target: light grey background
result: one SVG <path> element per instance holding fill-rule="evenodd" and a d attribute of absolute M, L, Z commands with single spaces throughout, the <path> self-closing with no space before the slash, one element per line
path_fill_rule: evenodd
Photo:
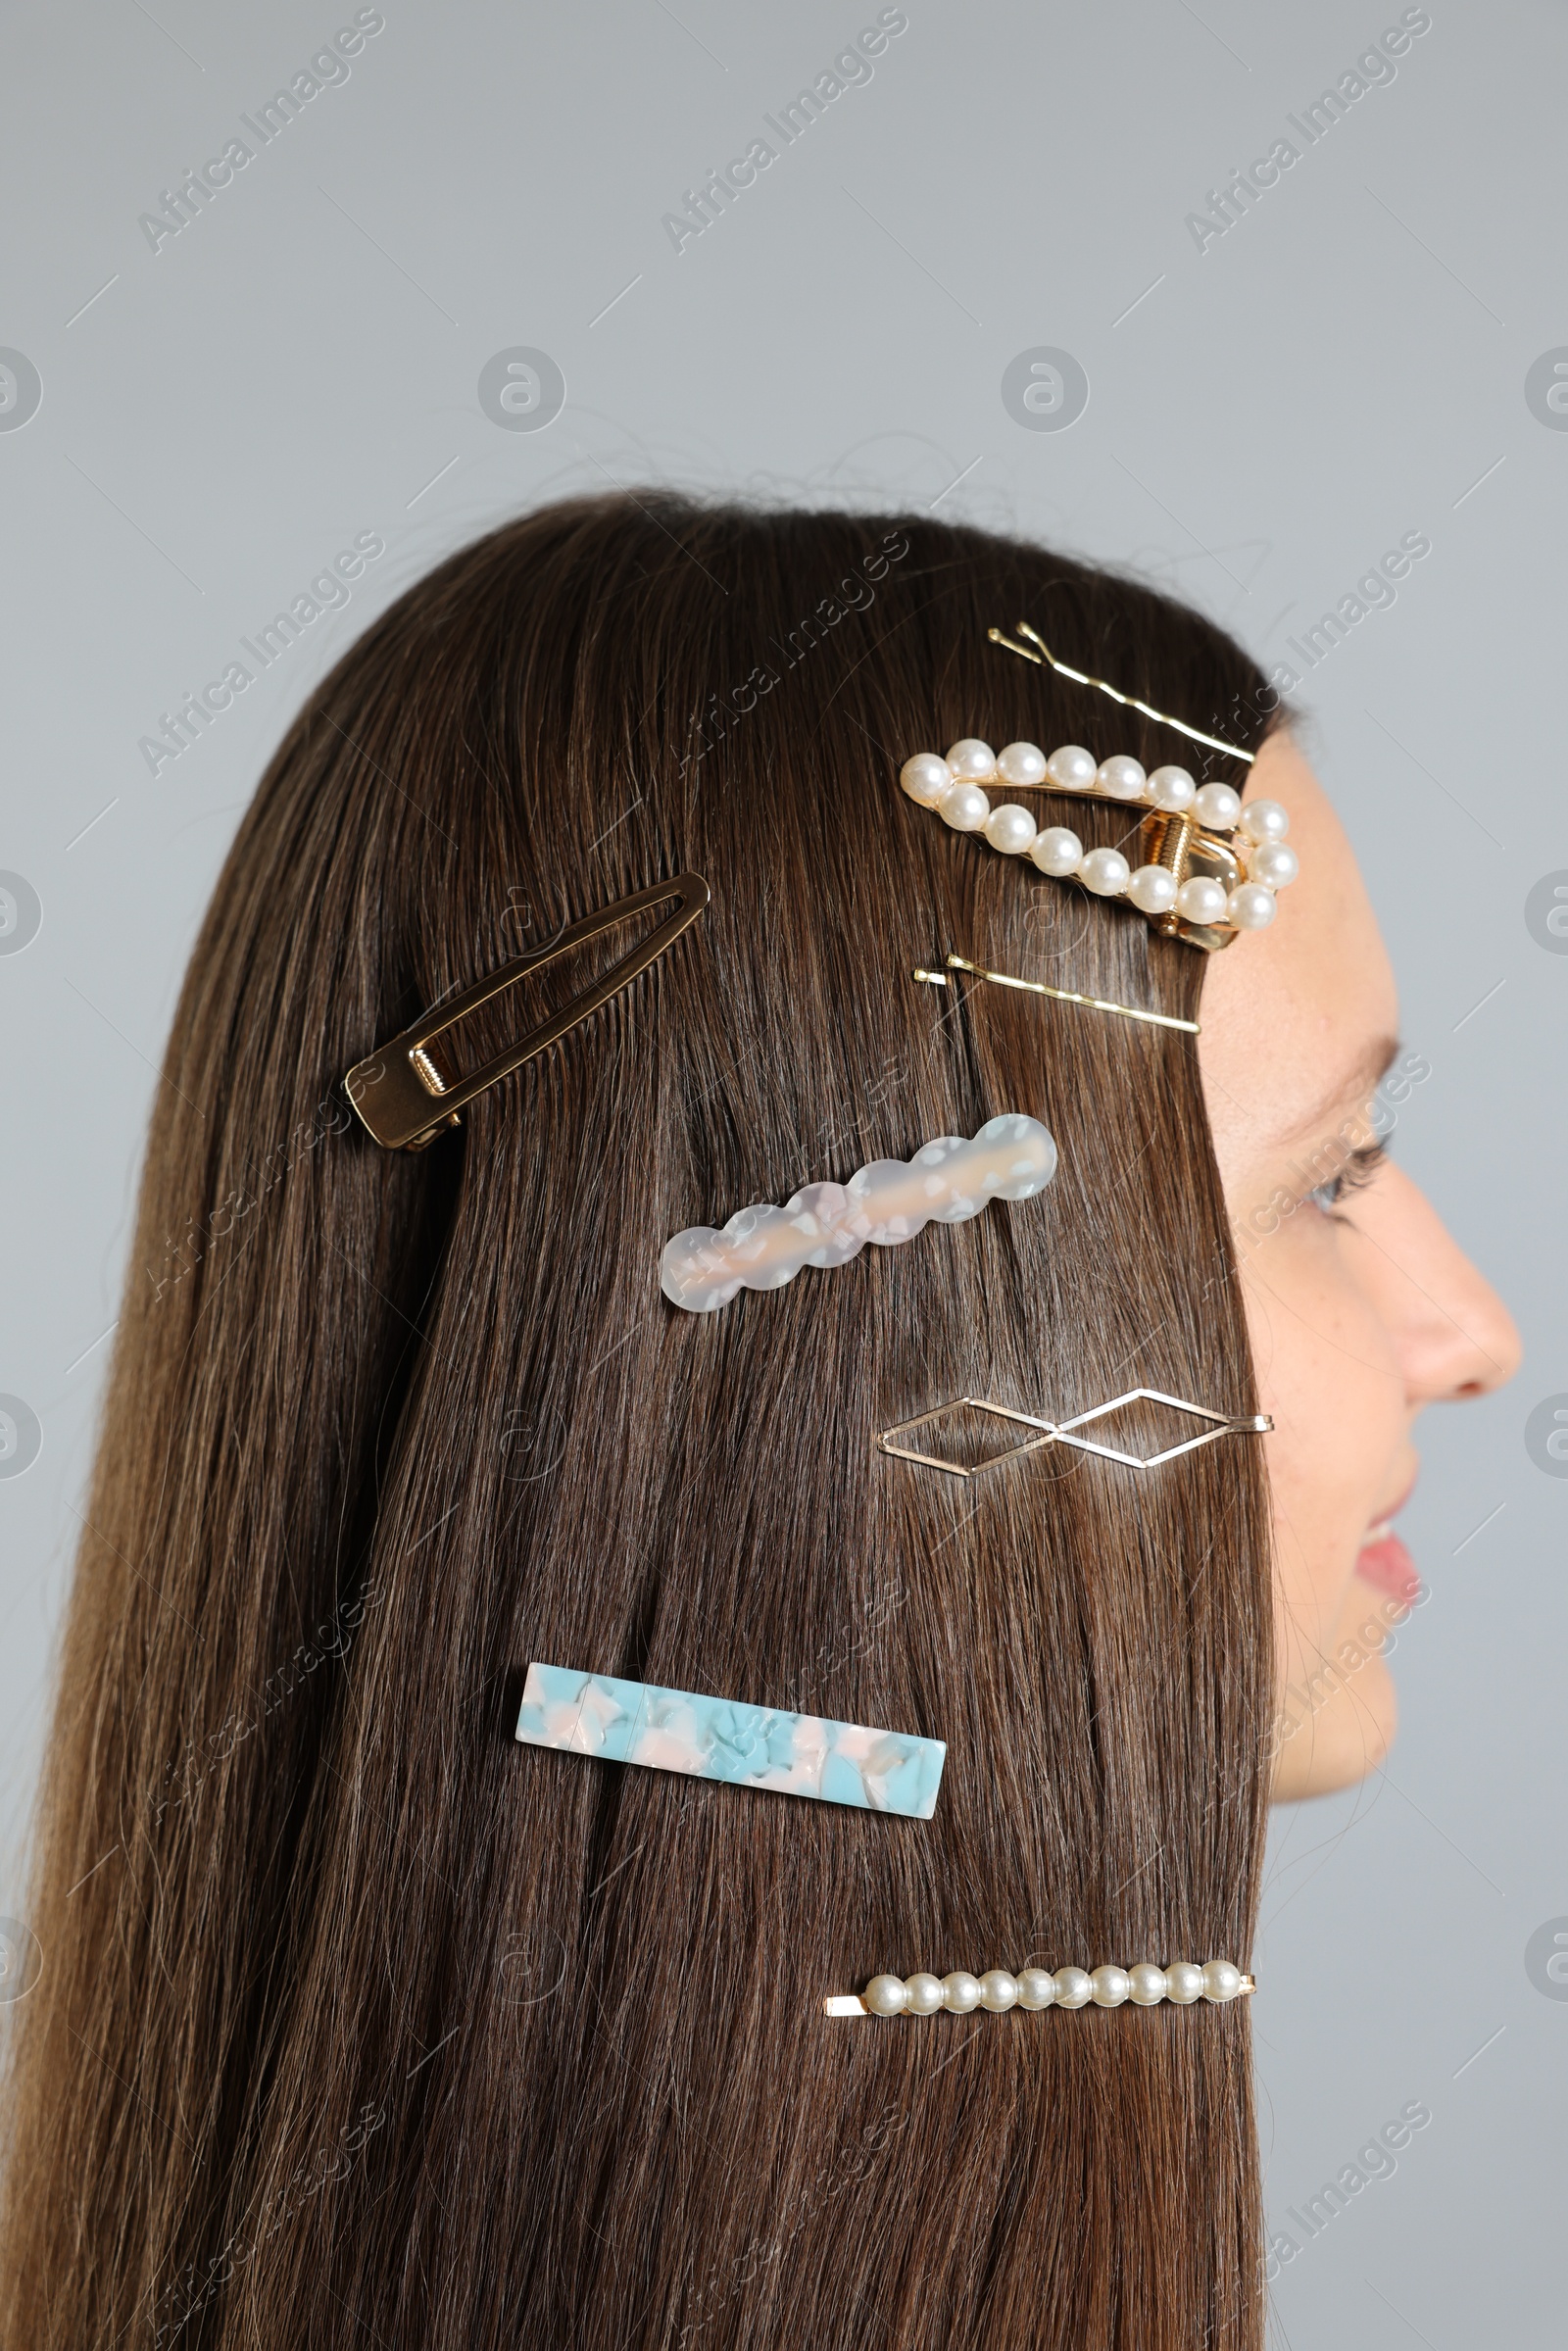
<path fill-rule="evenodd" d="M 1560 2115 L 1568 2007 L 1532 1986 L 1523 1956 L 1532 1931 L 1568 1911 L 1562 1794 L 1563 1529 L 1568 1491 L 1525 1450 L 1530 1409 L 1567 1387 L 1562 1223 L 1564 957 L 1526 929 L 1530 886 L 1568 863 L 1559 688 L 1568 440 L 1526 406 L 1526 371 L 1568 338 L 1560 187 L 1566 25 L 1560 8 L 1432 0 L 1430 31 L 1235 225 L 1200 251 L 1187 220 L 1231 168 L 1262 155 L 1400 12 L 1378 1 L 907 5 L 907 30 L 710 228 L 676 253 L 661 220 L 876 17 L 869 0 L 808 0 L 784 12 L 705 0 L 557 10 L 386 0 L 384 30 L 187 227 L 153 251 L 137 219 L 299 71 L 353 8 L 283 0 L 253 20 L 192 0 L 89 4 L 12 20 L 0 182 L 10 233 L 0 337 L 40 371 L 42 407 L 0 441 L 7 669 L 0 862 L 38 892 L 42 930 L 0 963 L 6 1096 L 0 1384 L 39 1415 L 41 1455 L 0 1488 L 0 1913 L 22 1905 L 21 1845 L 156 1067 L 194 929 L 241 809 L 289 714 L 358 629 L 438 557 L 507 513 L 578 488 L 656 480 L 960 514 L 1144 569 L 1213 612 L 1270 661 L 1408 530 L 1433 551 L 1307 679 L 1316 759 L 1355 838 L 1402 977 L 1407 1036 L 1434 1073 L 1401 1111 L 1396 1150 L 1520 1314 L 1529 1358 L 1508 1394 L 1429 1419 L 1423 1484 L 1406 1523 L 1432 1595 L 1398 1642 L 1404 1724 L 1392 1768 L 1355 1795 L 1280 1816 L 1270 1867 L 1256 2006 L 1269 2209 L 1278 2226 L 1408 2100 L 1430 2105 L 1432 2125 L 1284 2271 L 1274 2291 L 1281 2343 L 1547 2346 L 1562 2339 Z M 386 555 L 180 758 L 150 775 L 137 741 L 364 530 Z M 564 373 L 566 406 L 543 431 L 499 430 L 477 404 L 480 368 L 510 346 L 542 348 Z M 1034 346 L 1065 348 L 1088 373 L 1089 406 L 1066 431 L 1024 430 L 1002 403 L 1004 369 Z"/>

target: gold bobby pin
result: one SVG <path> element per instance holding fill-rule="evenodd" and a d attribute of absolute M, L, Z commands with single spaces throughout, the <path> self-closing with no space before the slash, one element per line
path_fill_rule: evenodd
<path fill-rule="evenodd" d="M 343 1086 L 370 1137 L 386 1149 L 423 1150 L 443 1129 L 460 1125 L 458 1112 L 481 1093 L 550 1046 L 627 986 L 673 944 L 710 903 L 710 889 L 702 876 L 685 872 L 632 895 L 571 924 L 544 951 L 517 958 L 457 994 L 346 1072 Z M 453 1027 L 499 994 L 537 973 L 564 955 L 637 914 L 671 900 L 679 901 L 672 912 L 605 974 L 565 1005 L 469 1074 L 458 1072 L 438 1041 Z"/>
<path fill-rule="evenodd" d="M 951 952 L 945 958 L 948 968 L 962 970 L 997 985 L 1031 993 L 1138 1021 L 1197 1035 L 1201 1032 L 1199 1022 L 1133 1007 L 990 970 Z M 916 981 L 943 987 L 949 985 L 945 972 L 916 967 L 911 975 Z"/>
<path fill-rule="evenodd" d="M 1042 659 L 1059 673 L 1073 681 L 1098 689 L 1121 706 L 1132 708 L 1151 719 L 1177 730 L 1190 740 L 1251 764 L 1256 755 L 1206 734 L 1137 698 L 1128 696 L 1103 680 L 1074 668 L 1054 656 L 1044 640 L 1028 622 L 1017 622 L 1018 633 L 1040 649 L 1038 654 L 1013 641 L 995 625 L 987 630 L 991 640 L 1039 666 Z"/>

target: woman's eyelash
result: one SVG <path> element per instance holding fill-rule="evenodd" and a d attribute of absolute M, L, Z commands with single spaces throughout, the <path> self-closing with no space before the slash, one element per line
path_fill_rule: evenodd
<path fill-rule="evenodd" d="M 1354 1152 L 1335 1176 L 1313 1190 L 1307 1198 L 1325 1213 L 1333 1213 L 1350 1194 L 1370 1184 L 1389 1160 L 1387 1145 L 1381 1141 Z"/>

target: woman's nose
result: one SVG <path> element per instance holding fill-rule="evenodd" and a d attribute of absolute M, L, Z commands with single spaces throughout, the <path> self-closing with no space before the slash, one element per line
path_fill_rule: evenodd
<path fill-rule="evenodd" d="M 1356 1201 L 1351 1217 L 1366 1246 L 1365 1277 L 1396 1341 L 1411 1403 L 1460 1400 L 1488 1394 L 1511 1379 L 1521 1360 L 1521 1343 L 1513 1319 L 1499 1296 L 1458 1246 L 1419 1188 L 1397 1166 L 1389 1166 Z"/>

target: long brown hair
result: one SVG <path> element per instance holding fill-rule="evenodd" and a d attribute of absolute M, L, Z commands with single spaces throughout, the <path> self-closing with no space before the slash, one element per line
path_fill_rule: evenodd
<path fill-rule="evenodd" d="M 196 948 L 168 1049 L 64 1654 L 31 1909 L 45 1972 L 17 2016 L 0 2267 L 5 2344 L 242 2346 L 897 2347 L 1258 2348 L 1264 2293 L 1247 2002 L 830 2024 L 820 2001 L 879 1972 L 1249 1956 L 1260 1857 L 1270 1696 L 1269 1549 L 1261 1447 L 1228 1441 L 1147 1476 L 1055 1450 L 969 1487 L 879 1456 L 874 1431 L 963 1393 L 1065 1416 L 1142 1383 L 1243 1412 L 1253 1384 L 1192 1037 L 978 984 L 939 993 L 909 976 L 944 954 L 1192 1018 L 1206 957 L 947 828 L 897 789 L 901 760 L 967 733 L 1182 759 L 1179 738 L 987 643 L 986 625 L 1029 617 L 1081 667 L 1246 745 L 1270 723 L 1260 673 L 1214 626 L 1152 591 L 1021 544 L 921 519 L 704 508 L 653 493 L 557 506 L 493 532 L 409 590 L 350 652 L 290 728 L 241 827 Z M 684 868 L 710 880 L 709 912 L 654 969 L 418 1155 L 378 1151 L 350 1118 L 341 1073 L 429 1005 L 581 915 Z M 530 1658 L 944 1738 L 949 1761 L 933 1820 L 892 1818 L 518 1747 L 512 1733 Z M 665 1239 L 1005 1111 L 1043 1118 L 1061 1152 L 1046 1193 L 705 1315 L 675 1311 L 658 1291 Z M 1086 841 L 1119 840 L 1126 815 L 1075 801 Z"/>

